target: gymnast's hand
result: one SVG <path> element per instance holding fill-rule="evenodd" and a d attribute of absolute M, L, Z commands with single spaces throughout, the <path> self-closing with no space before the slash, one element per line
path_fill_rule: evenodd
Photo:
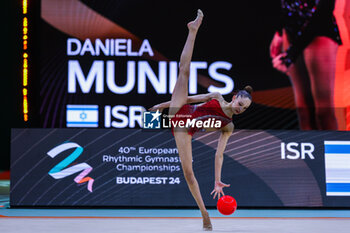
<path fill-rule="evenodd" d="M 287 54 L 285 53 L 281 53 L 275 57 L 272 61 L 273 67 L 281 72 L 287 74 L 288 76 L 288 72 L 289 70 L 285 63 L 284 64 L 283 59 Z"/>
<path fill-rule="evenodd" d="M 213 199 L 215 199 L 217 195 L 219 200 L 222 194 L 223 197 L 225 195 L 223 191 L 223 188 L 226 187 L 230 187 L 230 184 L 225 184 L 220 181 L 215 181 L 215 184 L 214 189 L 211 193 L 211 195 L 214 194 Z"/>
<path fill-rule="evenodd" d="M 158 105 L 155 105 L 147 110 L 151 111 L 155 111 L 159 110 L 161 113 L 163 110 L 163 108 L 161 108 L 160 104 L 156 104 Z"/>

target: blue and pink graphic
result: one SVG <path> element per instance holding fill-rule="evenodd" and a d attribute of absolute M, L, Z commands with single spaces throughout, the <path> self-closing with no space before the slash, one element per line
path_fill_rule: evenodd
<path fill-rule="evenodd" d="M 80 145 L 71 142 L 67 142 L 56 147 L 51 150 L 47 153 L 52 159 L 64 151 L 74 148 L 76 148 L 73 153 L 72 153 L 66 158 L 59 163 L 53 168 L 49 171 L 49 175 L 50 175 L 55 179 L 61 179 L 76 173 L 82 171 L 77 177 L 75 177 L 74 181 L 79 184 L 83 183 L 88 182 L 87 188 L 91 193 L 94 180 L 90 177 L 84 177 L 92 171 L 92 167 L 86 163 L 81 163 L 68 167 L 72 163 L 83 153 L 83 149 Z"/>

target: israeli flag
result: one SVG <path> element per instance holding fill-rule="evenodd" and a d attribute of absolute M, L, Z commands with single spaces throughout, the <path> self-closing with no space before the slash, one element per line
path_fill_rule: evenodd
<path fill-rule="evenodd" d="M 98 127 L 98 105 L 67 105 L 66 117 L 67 127 Z"/>
<path fill-rule="evenodd" d="M 324 141 L 325 151 L 325 159 L 326 181 L 326 196 L 350 196 L 350 141 Z"/>

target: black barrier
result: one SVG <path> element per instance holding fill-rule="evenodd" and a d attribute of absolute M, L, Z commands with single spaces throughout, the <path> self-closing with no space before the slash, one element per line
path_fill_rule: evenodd
<path fill-rule="evenodd" d="M 177 149 L 171 132 L 166 130 L 150 131 L 134 129 L 13 129 L 11 145 L 11 183 L 10 202 L 11 206 L 62 206 L 66 207 L 139 206 L 167 206 L 196 207 L 195 202 L 189 191 L 183 176 Z M 234 196 L 241 207 L 350 207 L 350 134 L 346 132 L 324 131 L 256 131 L 236 130 L 227 143 L 222 171 L 222 182 L 231 184 L 230 188 L 225 188 L 225 194 Z M 192 142 L 194 171 L 199 183 L 205 204 L 210 207 L 217 205 L 210 195 L 214 185 L 214 160 L 219 132 L 196 134 Z"/>

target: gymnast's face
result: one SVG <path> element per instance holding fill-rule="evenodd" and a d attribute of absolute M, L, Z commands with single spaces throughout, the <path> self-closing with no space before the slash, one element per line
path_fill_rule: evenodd
<path fill-rule="evenodd" d="M 233 113 L 237 115 L 242 113 L 250 106 L 252 101 L 247 97 L 239 96 L 234 96 L 233 98 L 232 105 L 231 105 Z"/>

